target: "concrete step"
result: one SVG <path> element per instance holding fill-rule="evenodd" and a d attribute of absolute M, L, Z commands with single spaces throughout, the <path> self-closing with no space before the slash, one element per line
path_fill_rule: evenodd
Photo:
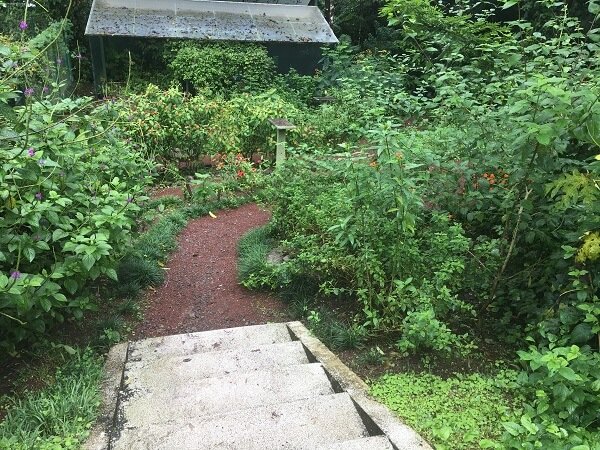
<path fill-rule="evenodd" d="M 233 373 L 240 373 L 308 363 L 308 359 L 303 346 L 298 340 L 276 344 L 248 346 L 244 348 L 224 351 L 216 351 L 187 355 L 163 357 L 159 359 L 151 358 L 148 362 L 145 357 L 132 361 L 127 361 L 124 372 L 126 385 L 129 389 L 140 388 L 168 383 L 182 385 L 198 379 L 223 376 Z"/>
<path fill-rule="evenodd" d="M 208 417 L 233 411 L 277 404 L 324 395 L 330 395 L 334 393 L 330 382 L 320 363 L 314 363 L 243 373 L 237 373 L 214 378 L 195 379 L 183 384 L 170 382 L 156 385 L 142 385 L 133 380 L 128 382 L 127 387 L 131 393 L 121 404 L 124 419 L 128 426 L 140 427 L 147 423 L 157 423 L 175 420 L 179 417 L 203 416 Z"/>
<path fill-rule="evenodd" d="M 394 450 L 394 448 L 389 440 L 386 436 L 374 436 L 363 438 L 340 442 L 324 446 L 320 446 L 315 450 Z"/>
<path fill-rule="evenodd" d="M 234 412 L 209 418 L 202 416 L 187 416 L 163 423 L 147 423 L 142 426 L 130 427 L 126 422 L 119 436 L 113 439 L 112 450 L 176 450 L 203 450 L 226 449 L 253 450 L 278 449 L 313 450 L 318 447 L 368 436 L 367 431 L 355 408 L 350 396 L 345 393 L 317 397 L 288 403 Z"/>
<path fill-rule="evenodd" d="M 263 345 L 291 341 L 291 337 L 287 327 L 284 323 L 278 323 L 217 330 L 160 337 L 147 339 L 130 343 L 128 360 L 134 361 L 143 358 L 148 361 L 154 358 L 158 359 L 167 355 L 178 356 L 207 352 L 246 348 L 250 346 Z"/>

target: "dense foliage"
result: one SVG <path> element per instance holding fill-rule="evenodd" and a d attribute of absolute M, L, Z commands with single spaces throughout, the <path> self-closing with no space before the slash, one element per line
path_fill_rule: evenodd
<path fill-rule="evenodd" d="M 460 378 L 462 387 L 502 406 L 501 411 L 456 402 L 476 413 L 456 419 L 440 409 L 440 420 L 413 415 L 398 389 L 420 388 L 404 376 L 382 378 L 373 390 L 409 420 L 425 421 L 435 443 L 457 449 L 464 444 L 486 448 L 598 450 L 599 446 L 600 374 L 600 135 L 598 2 L 587 2 L 587 10 L 560 2 L 506 2 L 504 10 L 474 2 L 432 3 L 426 0 L 389 0 L 382 5 L 369 1 L 340 12 L 338 26 L 352 31 L 352 39 L 371 49 L 361 53 L 346 38 L 334 49 L 324 49 L 324 69 L 315 77 L 275 74 L 275 63 L 261 46 L 169 42 L 160 52 L 166 67 L 161 88 L 151 85 L 114 103 L 62 98 L 56 41 L 68 26 L 61 22 L 35 37 L 27 25 L 0 41 L 0 159 L 0 350 L 9 350 L 58 321 L 79 316 L 94 303 L 88 291 L 91 280 L 121 276 L 125 290 L 161 280 L 159 267 L 146 259 L 160 239 L 150 232 L 143 253 L 126 249 L 151 163 L 185 183 L 187 197 L 201 203 L 262 183 L 251 157 L 272 152 L 274 132 L 267 119 L 283 116 L 299 127 L 287 136 L 294 150 L 288 163 L 273 172 L 262 195 L 273 209 L 273 222 L 241 243 L 241 276 L 246 286 L 271 288 L 347 306 L 333 329 L 325 327 L 326 312 L 301 303 L 298 309 L 333 347 L 346 348 L 374 337 L 391 341 L 399 354 L 479 355 L 481 343 L 519 347 L 514 363 L 521 370 L 517 376 Z M 159 242 L 168 249 L 187 216 L 176 214 L 158 225 L 170 238 Z M 463 393 L 454 381 L 422 377 L 425 384 Z M 196 170 L 207 154 L 218 181 Z M 266 261 L 274 245 L 282 258 L 277 264 Z M 312 97 L 330 95 L 335 101 L 317 105 Z M 115 261 L 125 253 L 119 273 Z"/>
<path fill-rule="evenodd" d="M 258 92 L 268 89 L 275 79 L 275 64 L 264 47 L 239 43 L 231 44 L 214 43 L 208 44 L 183 43 L 174 44 L 170 52 L 174 55 L 168 65 L 173 71 L 175 79 L 197 92 L 207 91 L 212 94 L 229 96 L 233 93 L 246 92 Z"/>
<path fill-rule="evenodd" d="M 482 14 L 443 10 L 423 0 L 387 2 L 381 12 L 393 28 L 400 30 L 392 52 L 357 54 L 345 43 L 327 54 L 328 64 L 321 82 L 341 103 L 333 106 L 354 119 L 345 125 L 351 155 L 327 155 L 341 150 L 317 144 L 324 155 L 313 162 L 288 164 L 273 181 L 268 198 L 274 203 L 273 229 L 289 259 L 277 267 L 264 267 L 250 283 L 274 286 L 292 284 L 299 278 L 316 284 L 322 294 L 357 299 L 363 326 L 370 332 L 396 335 L 400 351 L 420 349 L 476 351 L 478 330 L 486 327 L 497 332 L 497 339 L 527 348 L 517 353 L 523 370 L 517 381 L 525 390 L 525 408 L 506 424 L 499 448 L 597 448 L 600 393 L 598 241 L 600 202 L 598 149 L 600 124 L 597 30 L 589 23 L 586 29 L 562 3 L 546 4 L 547 20 L 537 23 L 515 21 L 501 26 Z M 588 10 L 595 16 L 600 10 L 593 1 Z"/>
<path fill-rule="evenodd" d="M 221 155 L 241 153 L 247 157 L 258 151 L 267 152 L 274 135 L 273 129 L 266 119 L 293 113 L 294 107 L 286 102 L 273 90 L 260 94 L 239 94 L 227 100 L 199 95 L 194 96 L 186 95 L 174 87 L 164 92 L 151 84 L 143 94 L 133 95 L 124 101 L 129 111 L 128 121 L 122 125 L 124 132 L 149 155 L 165 163 L 190 162 L 198 162 L 206 155 Z"/>
<path fill-rule="evenodd" d="M 118 256 L 129 240 L 128 233 L 135 224 L 134 220 L 148 173 L 148 164 L 115 133 L 114 124 L 121 119 L 110 103 L 98 104 L 87 98 L 71 99 L 58 97 L 60 86 L 53 78 L 57 62 L 47 56 L 45 46 L 39 50 L 34 36 L 29 53 L 21 53 L 18 46 L 0 45 L 2 61 L 2 80 L 0 84 L 0 98 L 5 106 L 0 117 L 0 303 L 0 348 L 3 352 L 14 350 L 16 344 L 44 331 L 48 326 L 74 316 L 81 317 L 83 311 L 92 307 L 94 302 L 87 289 L 91 281 L 101 277 L 116 278 L 115 266 Z M 60 33 L 60 27 L 50 29 Z M 42 67 L 31 72 L 38 64 Z"/>

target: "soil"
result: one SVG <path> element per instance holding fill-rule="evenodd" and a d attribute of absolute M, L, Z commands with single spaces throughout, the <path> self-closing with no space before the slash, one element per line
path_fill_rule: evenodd
<path fill-rule="evenodd" d="M 248 204 L 235 209 L 216 212 L 216 219 L 208 216 L 190 221 L 178 238 L 178 247 L 165 265 L 166 279 L 163 285 L 146 293 L 144 320 L 132 334 L 131 339 L 136 339 L 175 334 L 291 320 L 283 303 L 267 293 L 249 291 L 237 283 L 237 242 L 248 231 L 267 223 L 271 214 L 254 204 Z"/>
<path fill-rule="evenodd" d="M 181 187 L 173 186 L 159 188 L 153 189 L 150 193 L 150 197 L 155 199 L 167 196 L 179 197 L 179 198 L 183 199 L 184 197 L 183 189 Z"/>

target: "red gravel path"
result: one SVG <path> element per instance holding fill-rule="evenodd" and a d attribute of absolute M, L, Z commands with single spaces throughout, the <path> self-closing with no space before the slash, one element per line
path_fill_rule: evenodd
<path fill-rule="evenodd" d="M 288 320 L 281 302 L 265 293 L 252 292 L 237 284 L 237 241 L 249 230 L 267 223 L 271 214 L 252 203 L 233 210 L 216 212 L 217 218 L 204 217 L 190 221 L 178 238 L 178 247 L 166 265 L 166 281 L 161 287 L 147 292 L 147 306 L 144 319 L 135 332 L 133 338 L 141 338 L 248 325 Z"/>

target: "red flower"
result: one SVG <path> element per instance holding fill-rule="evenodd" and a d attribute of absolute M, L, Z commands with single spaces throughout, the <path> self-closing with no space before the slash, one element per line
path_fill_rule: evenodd
<path fill-rule="evenodd" d="M 240 178 L 244 177 L 245 173 L 243 170 L 238 170 L 237 172 L 237 176 Z"/>

